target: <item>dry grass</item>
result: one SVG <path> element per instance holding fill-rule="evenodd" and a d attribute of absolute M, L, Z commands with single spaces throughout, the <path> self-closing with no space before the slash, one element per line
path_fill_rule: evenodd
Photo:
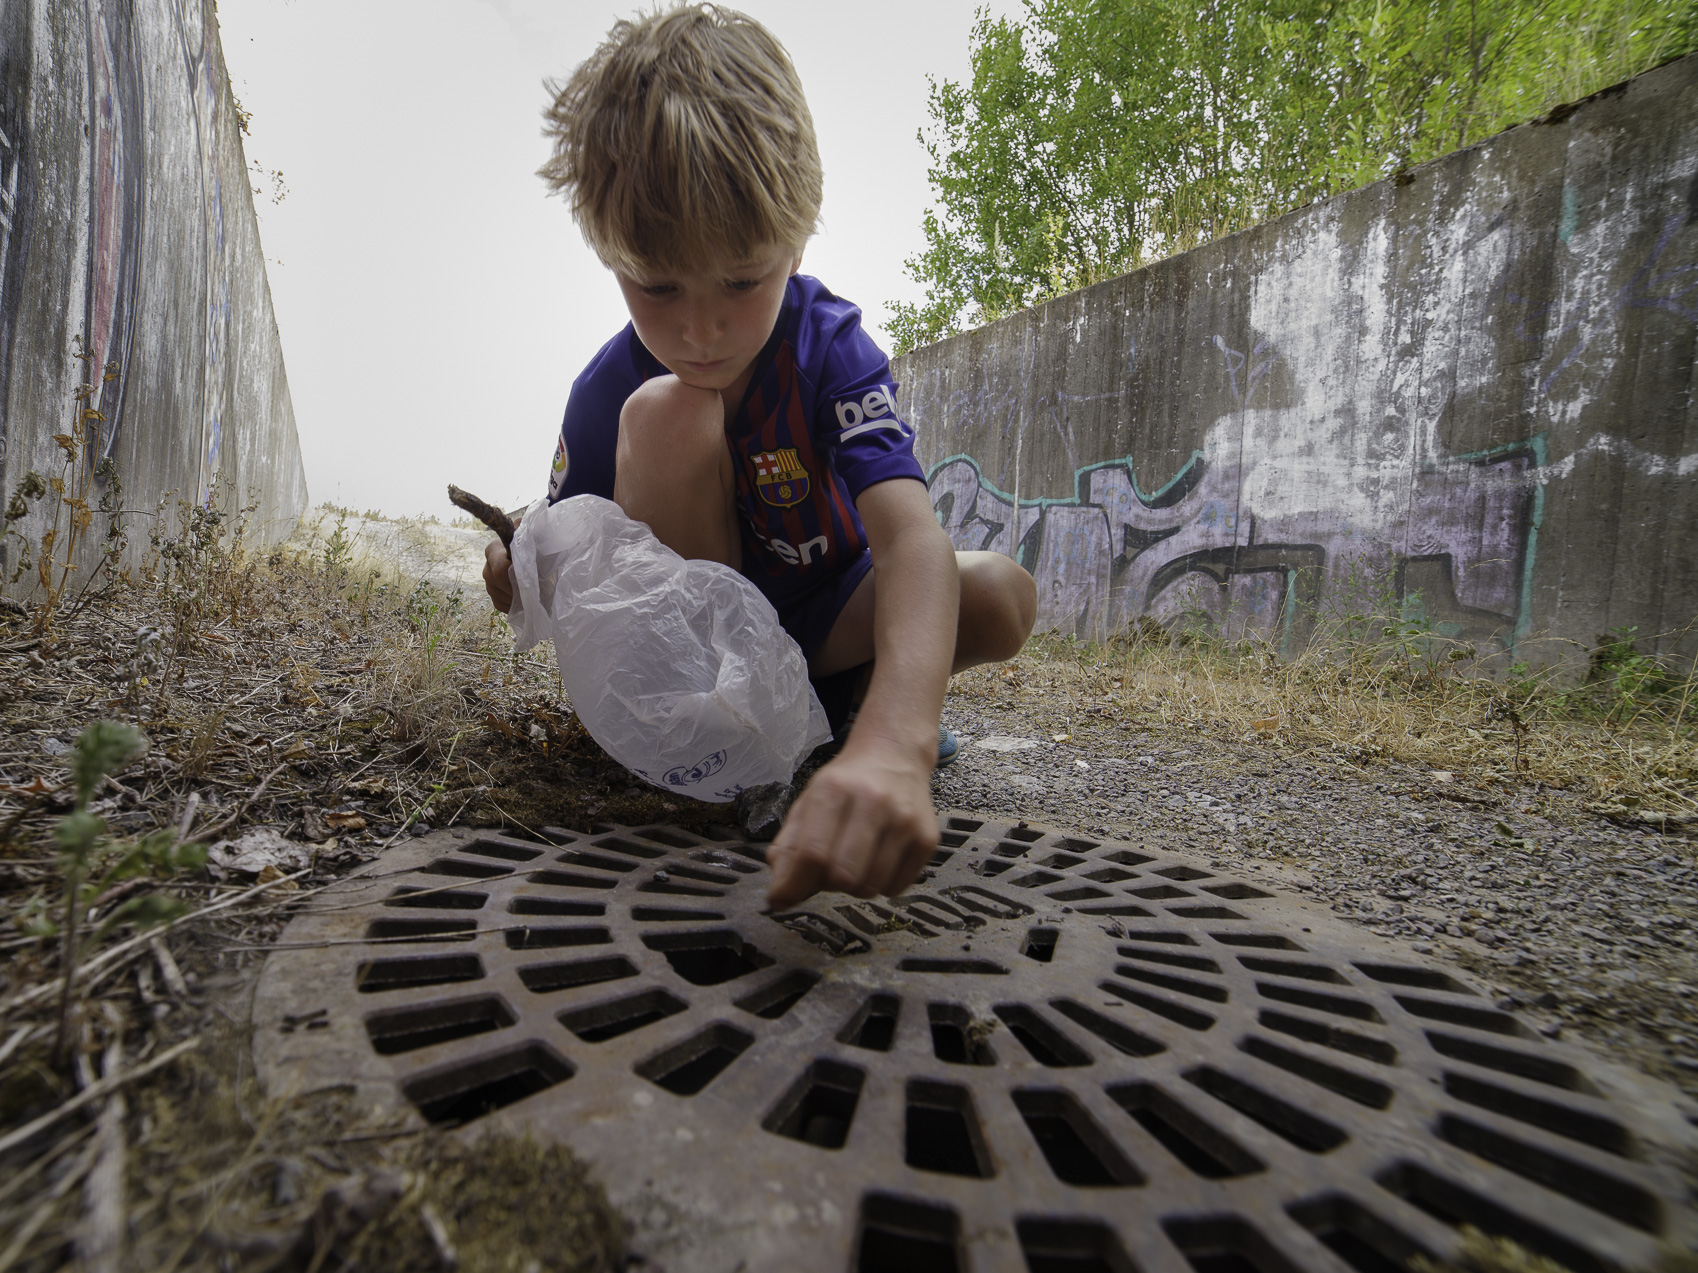
<path fill-rule="evenodd" d="M 1223 642 L 1192 631 L 1175 635 L 1151 622 L 1100 645 L 1047 636 L 1035 638 L 1015 663 L 977 673 L 1015 688 L 1034 676 L 1071 695 L 1077 710 L 1115 716 L 1125 725 L 1202 728 L 1257 740 L 1290 752 L 1318 754 L 1359 764 L 1394 758 L 1481 782 L 1538 783 L 1582 792 L 1596 813 L 1672 831 L 1698 826 L 1698 677 L 1643 654 L 1634 633 L 1615 633 L 1593 652 L 1583 680 L 1560 667 L 1539 672 L 1388 622 L 1371 620 L 1333 628 L 1297 657 L 1283 660 L 1265 642 Z"/>

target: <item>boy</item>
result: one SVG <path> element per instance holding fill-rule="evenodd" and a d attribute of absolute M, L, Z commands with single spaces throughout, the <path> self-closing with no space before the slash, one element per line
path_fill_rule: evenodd
<path fill-rule="evenodd" d="M 800 646 L 840 739 L 849 696 L 863 682 L 866 691 L 842 750 L 812 777 L 769 850 L 771 905 L 791 906 L 824 887 L 864 897 L 901 892 L 920 871 L 939 842 L 929 778 L 949 739 L 938 723 L 950 672 L 1014 656 L 1031 632 L 1037 600 L 1032 577 L 1000 553 L 956 553 L 935 519 L 909 429 L 896 413 L 888 361 L 859 327 L 859 310 L 797 271 L 820 210 L 822 177 L 809 113 L 793 67 L 779 43 L 752 18 L 701 3 L 615 25 L 607 41 L 569 78 L 546 115 L 554 153 L 540 174 L 568 199 L 587 242 L 618 279 L 632 322 L 597 354 L 572 387 L 550 480 L 550 501 L 585 492 L 611 498 L 682 556 L 724 562 L 756 583 Z M 498 610 L 512 604 L 506 550 L 489 545 L 485 582 Z"/>

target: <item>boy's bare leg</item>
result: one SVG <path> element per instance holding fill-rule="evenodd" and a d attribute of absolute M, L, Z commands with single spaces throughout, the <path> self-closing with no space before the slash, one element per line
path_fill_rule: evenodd
<path fill-rule="evenodd" d="M 1021 650 L 1034 625 L 1037 600 L 1035 582 L 1025 570 L 1004 554 L 980 551 L 959 551 L 955 554 L 960 580 L 960 600 L 952 674 L 980 664 L 1009 660 Z M 873 658 L 873 621 L 876 591 L 873 571 L 869 572 L 844 608 L 832 630 L 810 662 L 810 672 L 815 678 L 860 665 Z"/>
<path fill-rule="evenodd" d="M 716 561 L 739 569 L 741 542 L 735 506 L 734 471 L 724 432 L 725 409 L 720 392 L 693 387 L 668 374 L 645 382 L 627 400 L 621 412 L 617 442 L 614 499 L 627 515 L 650 526 L 659 540 L 685 558 Z"/>

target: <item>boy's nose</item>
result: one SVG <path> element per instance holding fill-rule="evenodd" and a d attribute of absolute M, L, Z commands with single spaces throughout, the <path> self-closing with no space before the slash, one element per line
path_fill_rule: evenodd
<path fill-rule="evenodd" d="M 705 350 L 711 347 L 717 340 L 723 328 L 723 322 L 712 304 L 697 303 L 686 307 L 683 317 L 682 335 L 684 340 L 692 346 Z"/>

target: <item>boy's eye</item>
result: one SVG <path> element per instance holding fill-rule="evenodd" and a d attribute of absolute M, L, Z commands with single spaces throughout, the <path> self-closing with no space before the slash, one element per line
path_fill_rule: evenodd
<path fill-rule="evenodd" d="M 659 297 L 671 294 L 676 289 L 674 285 L 667 283 L 643 284 L 640 290 L 646 295 Z"/>
<path fill-rule="evenodd" d="M 727 282 L 728 289 L 734 292 L 745 292 L 758 286 L 760 279 L 734 279 Z"/>

